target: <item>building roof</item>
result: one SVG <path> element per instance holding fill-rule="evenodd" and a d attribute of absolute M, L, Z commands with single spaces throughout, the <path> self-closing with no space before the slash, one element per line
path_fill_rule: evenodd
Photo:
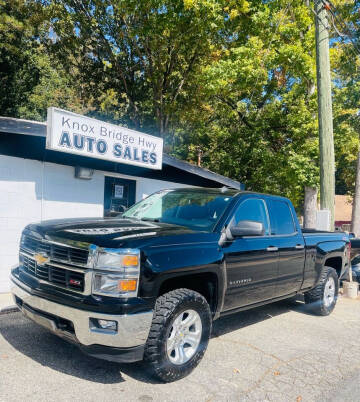
<path fill-rule="evenodd" d="M 335 195 L 335 221 L 347 222 L 351 222 L 352 216 L 352 198 L 346 195 Z"/>
<path fill-rule="evenodd" d="M 164 153 L 163 156 L 163 165 L 167 165 L 175 170 L 180 170 L 199 177 L 206 181 L 217 183 L 219 185 L 225 186 L 236 189 L 241 189 L 242 185 L 237 181 L 231 179 L 213 172 L 207 169 L 201 168 L 184 161 L 178 159 Z M 34 137 L 46 138 L 46 131 L 47 123 L 6 117 L 0 117 L 0 133 L 8 134 L 19 134 Z M 134 169 L 134 172 L 140 172 L 140 169 Z M 58 153 L 55 150 L 51 152 Z M 86 157 L 77 157 L 81 159 Z M 124 164 L 118 163 L 119 166 Z"/>

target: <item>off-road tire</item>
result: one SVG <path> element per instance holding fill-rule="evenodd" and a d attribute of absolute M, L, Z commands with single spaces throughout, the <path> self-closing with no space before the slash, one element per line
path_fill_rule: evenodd
<path fill-rule="evenodd" d="M 148 364 L 154 375 L 161 380 L 165 382 L 171 382 L 184 377 L 190 373 L 200 362 L 206 350 L 210 338 L 212 323 L 211 311 L 205 298 L 200 294 L 192 290 L 181 288 L 169 292 L 163 295 L 158 298 L 155 305 L 154 314 L 150 331 L 145 348 L 144 359 Z M 167 338 L 173 322 L 177 316 L 188 309 L 195 310 L 201 318 L 202 332 L 200 343 L 195 353 L 190 360 L 183 364 L 179 365 L 173 364 L 169 359 L 166 349 Z"/>
<path fill-rule="evenodd" d="M 318 285 L 310 291 L 304 294 L 305 303 L 308 304 L 313 313 L 319 315 L 326 316 L 330 314 L 333 310 L 336 304 L 338 296 L 339 286 L 339 281 L 336 270 L 331 267 L 324 266 Z M 335 288 L 335 296 L 332 303 L 328 307 L 324 303 L 324 296 L 325 286 L 327 282 L 330 277 L 334 278 Z"/>

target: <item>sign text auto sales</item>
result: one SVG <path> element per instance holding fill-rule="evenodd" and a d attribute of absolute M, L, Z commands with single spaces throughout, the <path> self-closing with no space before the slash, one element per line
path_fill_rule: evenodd
<path fill-rule="evenodd" d="M 48 108 L 47 141 L 46 147 L 49 149 L 113 161 L 155 169 L 162 169 L 163 139 L 153 136 L 76 114 L 63 110 L 55 108 Z"/>

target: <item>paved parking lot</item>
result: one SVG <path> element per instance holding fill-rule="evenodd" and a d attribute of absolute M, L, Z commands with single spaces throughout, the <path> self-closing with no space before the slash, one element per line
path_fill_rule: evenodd
<path fill-rule="evenodd" d="M 360 300 L 341 299 L 332 315 L 328 317 L 318 317 L 310 315 L 301 303 L 282 302 L 223 318 L 215 323 L 212 337 L 206 354 L 199 367 L 188 377 L 172 384 L 162 384 L 151 378 L 142 362 L 126 365 L 106 362 L 85 356 L 78 349 L 35 325 L 17 313 L 0 316 L 0 401 L 127 401 L 232 401 L 360 401 L 359 385 L 360 373 Z"/>

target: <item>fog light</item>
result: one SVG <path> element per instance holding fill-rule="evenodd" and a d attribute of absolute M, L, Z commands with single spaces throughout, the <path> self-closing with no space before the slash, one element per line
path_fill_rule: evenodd
<path fill-rule="evenodd" d="M 104 329 L 109 329 L 116 330 L 116 325 L 117 325 L 116 321 L 111 321 L 99 319 L 98 322 L 100 327 Z"/>
<path fill-rule="evenodd" d="M 102 331 L 112 332 L 111 333 L 117 332 L 117 323 L 116 321 L 100 319 L 92 318 L 90 318 L 90 329 L 95 332 L 99 330 Z"/>

